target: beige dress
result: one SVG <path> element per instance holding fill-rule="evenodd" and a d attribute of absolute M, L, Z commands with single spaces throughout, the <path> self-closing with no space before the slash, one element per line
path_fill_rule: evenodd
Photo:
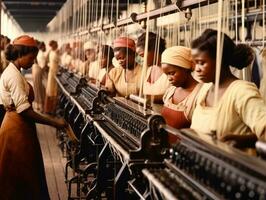
<path fill-rule="evenodd" d="M 151 76 L 151 71 L 152 67 L 149 67 L 147 70 L 146 76 L 144 81 L 143 90 L 143 94 L 146 95 L 164 95 L 166 91 L 170 86 L 167 75 L 163 73 L 154 83 L 151 83 L 148 81 L 150 76 Z"/>
<path fill-rule="evenodd" d="M 64 67 L 69 68 L 71 65 L 71 63 L 73 59 L 71 55 L 70 55 L 66 52 L 65 51 L 61 57 L 61 65 Z"/>
<path fill-rule="evenodd" d="M 89 70 L 88 74 L 89 78 L 97 80 L 98 76 L 99 76 L 100 68 L 98 61 L 93 61 L 95 62 L 90 63 Z"/>
<path fill-rule="evenodd" d="M 105 85 L 108 91 L 113 92 L 111 93 L 115 92 L 117 96 L 121 96 L 125 97 L 131 95 L 129 94 L 133 94 L 138 95 L 140 87 L 141 81 L 141 79 L 142 69 L 140 65 L 136 65 L 133 71 L 134 75 L 130 81 L 131 82 L 126 82 L 125 71 L 126 70 L 121 67 L 116 67 L 110 70 L 106 81 L 106 85 Z"/>
<path fill-rule="evenodd" d="M 101 85 L 99 84 L 104 84 L 106 82 L 105 78 L 106 80 L 106 72 L 107 72 L 106 68 L 102 68 L 104 69 L 100 69 L 98 76 L 96 80 L 96 84 Z"/>
<path fill-rule="evenodd" d="M 45 98 L 45 89 L 42 80 L 42 68 L 36 63 L 34 63 L 32 67 L 33 86 L 35 96 L 33 105 L 35 109 L 41 112 L 43 111 L 43 107 Z"/>
<path fill-rule="evenodd" d="M 42 112 L 43 110 L 44 103 L 45 99 L 45 88 L 43 84 L 43 75 L 47 62 L 46 63 L 47 59 L 45 54 L 46 53 L 40 50 L 38 53 L 37 58 L 37 63 L 33 64 L 32 69 L 33 83 L 33 87 L 35 96 L 34 101 L 34 108 Z"/>
<path fill-rule="evenodd" d="M 209 134 L 212 132 L 216 132 L 218 139 L 224 136 L 229 134 L 244 135 L 248 135 L 253 133 L 257 135 L 257 137 L 265 140 L 266 138 L 265 134 L 266 122 L 266 106 L 255 84 L 246 81 L 240 80 L 236 80 L 229 86 L 220 99 L 216 107 L 211 107 L 205 106 L 205 102 L 208 91 L 212 87 L 212 83 L 208 83 L 204 84 L 199 93 L 195 109 L 193 113 L 192 120 L 191 128 L 200 134 Z"/>
<path fill-rule="evenodd" d="M 58 87 L 55 78 L 56 74 L 58 70 L 60 59 L 57 51 L 51 51 L 49 54 L 49 70 L 47 83 L 46 90 L 45 108 L 44 109 L 46 113 L 54 113 L 56 108 L 57 98 Z"/>

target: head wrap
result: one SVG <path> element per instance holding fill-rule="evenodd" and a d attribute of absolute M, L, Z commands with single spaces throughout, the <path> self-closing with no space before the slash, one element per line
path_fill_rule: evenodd
<path fill-rule="evenodd" d="M 126 37 L 120 37 L 116 39 L 115 39 L 113 44 L 114 46 L 114 48 L 123 47 L 129 48 L 130 49 L 134 51 L 135 53 L 136 49 L 134 40 L 131 39 Z"/>
<path fill-rule="evenodd" d="M 13 45 L 20 45 L 32 47 L 37 47 L 37 43 L 34 39 L 34 38 L 27 35 L 23 35 L 19 37 L 15 39 L 14 38 Z"/>
<path fill-rule="evenodd" d="M 83 45 L 84 51 L 90 49 L 95 49 L 96 47 L 95 43 L 91 42 L 92 41 L 88 41 Z"/>
<path fill-rule="evenodd" d="M 193 67 L 193 63 L 191 57 L 191 49 L 183 46 L 172 46 L 174 47 L 167 48 L 162 54 L 162 63 L 169 64 L 181 67 L 187 69 L 192 69 Z"/>

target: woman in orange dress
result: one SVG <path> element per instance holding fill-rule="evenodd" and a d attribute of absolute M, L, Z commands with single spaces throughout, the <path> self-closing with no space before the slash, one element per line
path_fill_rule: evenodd
<path fill-rule="evenodd" d="M 5 53 L 7 58 L 10 62 L 0 79 L 0 100 L 7 111 L 3 120 L 0 132 L 0 200 L 7 200 L 15 199 L 26 200 L 45 200 L 50 199 L 47 187 L 41 150 L 36 131 L 35 123 L 40 123 L 50 125 L 58 128 L 62 128 L 66 126 L 64 119 L 54 119 L 45 117 L 33 111 L 31 104 L 34 98 L 33 89 L 20 72 L 20 68 L 27 69 L 31 67 L 38 53 L 38 49 L 35 40 L 28 36 L 24 35 L 15 39 L 12 44 L 8 46 Z"/>
<path fill-rule="evenodd" d="M 161 112 L 162 115 L 165 119 L 167 124 L 173 127 L 178 129 L 183 128 L 189 128 L 191 123 L 191 113 L 196 97 L 201 86 L 192 76 L 191 74 L 193 67 L 191 56 L 191 51 L 189 48 L 181 46 L 174 46 L 165 50 L 162 55 L 162 68 L 164 72 L 168 77 L 169 81 L 172 85 L 166 92 L 163 98 L 164 106 Z M 169 139 L 170 143 L 174 143 L 177 138 L 173 135 L 169 134 Z"/>

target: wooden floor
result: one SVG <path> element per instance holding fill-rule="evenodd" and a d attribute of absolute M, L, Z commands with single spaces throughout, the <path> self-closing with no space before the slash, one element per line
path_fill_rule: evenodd
<path fill-rule="evenodd" d="M 60 149 L 58 146 L 58 141 L 56 137 L 56 129 L 45 125 L 37 124 L 37 130 L 40 143 L 42 151 L 45 168 L 47 182 L 50 196 L 51 200 L 67 200 L 67 187 L 64 180 L 64 168 L 66 161 L 65 157 L 64 159 Z"/>

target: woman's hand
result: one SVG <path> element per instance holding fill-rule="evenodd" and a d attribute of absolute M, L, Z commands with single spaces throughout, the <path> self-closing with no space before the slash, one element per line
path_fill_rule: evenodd
<path fill-rule="evenodd" d="M 54 127 L 56 127 L 58 129 L 63 129 L 67 127 L 68 125 L 66 121 L 62 118 L 55 118 L 54 121 Z"/>
<path fill-rule="evenodd" d="M 230 135 L 226 135 L 219 139 L 221 140 L 221 141 L 226 143 L 230 145 L 231 146 L 238 148 L 253 148 L 255 147 L 255 143 L 257 140 L 257 136 L 255 134 L 247 135 L 240 135 L 228 134 Z"/>

